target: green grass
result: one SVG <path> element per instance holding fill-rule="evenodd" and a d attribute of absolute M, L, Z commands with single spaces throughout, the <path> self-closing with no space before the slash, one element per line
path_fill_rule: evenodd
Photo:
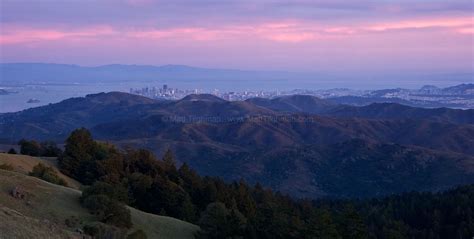
<path fill-rule="evenodd" d="M 81 192 L 75 189 L 59 186 L 16 172 L 0 170 L 0 238 L 70 238 L 76 228 L 69 228 L 64 224 L 65 220 L 73 216 L 77 217 L 82 224 L 94 221 L 94 218 L 80 204 L 79 199 Z M 131 231 L 135 229 L 143 229 L 149 238 L 194 238 L 194 234 L 199 228 L 195 225 L 172 218 L 145 213 L 136 209 L 130 208 L 134 227 Z M 16 199 L 10 196 L 10 191 L 17 186 L 21 187 L 27 194 L 26 200 Z M 78 228 L 83 227 L 79 224 Z"/>

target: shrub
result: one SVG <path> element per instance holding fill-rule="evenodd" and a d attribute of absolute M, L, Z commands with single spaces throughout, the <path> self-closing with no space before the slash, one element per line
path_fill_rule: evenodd
<path fill-rule="evenodd" d="M 113 185 L 103 182 L 96 182 L 91 186 L 86 188 L 83 192 L 81 196 L 81 200 L 82 200 L 92 195 L 104 195 L 113 200 L 125 203 L 129 202 L 128 201 L 128 191 L 124 188 L 117 185 Z"/>
<path fill-rule="evenodd" d="M 89 208 L 90 213 L 97 216 L 98 220 L 104 223 L 108 224 L 113 225 L 120 228 L 130 228 L 132 225 L 130 211 L 121 203 L 115 198 L 114 199 L 113 187 L 105 183 L 97 183 L 92 186 L 86 189 L 83 193 L 81 197 L 81 201 L 84 207 Z"/>
<path fill-rule="evenodd" d="M 7 163 L 3 164 L 0 164 L 0 169 L 4 170 L 13 171 L 13 166 L 10 164 L 6 164 Z"/>
<path fill-rule="evenodd" d="M 65 220 L 65 225 L 71 228 L 76 228 L 80 223 L 81 225 L 81 223 L 80 219 L 75 216 L 72 216 L 66 219 Z"/>
<path fill-rule="evenodd" d="M 48 182 L 64 186 L 67 186 L 67 182 L 63 179 L 59 177 L 57 172 L 51 167 L 45 165 L 41 163 L 38 163 L 29 174 L 31 176 L 39 178 Z"/>
<path fill-rule="evenodd" d="M 10 148 L 8 152 L 8 154 L 17 154 L 16 150 L 14 148 Z"/>

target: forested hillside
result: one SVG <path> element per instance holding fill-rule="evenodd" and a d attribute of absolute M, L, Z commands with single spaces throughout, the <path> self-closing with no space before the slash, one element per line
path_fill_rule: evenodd
<path fill-rule="evenodd" d="M 217 178 L 200 176 L 185 163 L 178 168 L 174 164 L 173 154 L 170 150 L 158 161 L 150 151 L 132 149 L 120 150 L 110 144 L 94 141 L 87 129 L 77 129 L 68 137 L 64 153 L 59 157 L 59 166 L 62 172 L 87 185 L 91 185 L 87 192 L 101 191 L 110 198 L 148 212 L 174 217 L 198 224 L 202 228 L 197 238 L 228 238 L 232 237 L 255 238 L 453 238 L 470 238 L 474 232 L 474 186 L 465 186 L 444 192 L 435 193 L 415 192 L 381 198 L 360 200 L 332 200 L 328 199 L 310 200 L 296 199 L 271 190 L 258 184 L 251 186 L 244 181 L 227 183 Z"/>

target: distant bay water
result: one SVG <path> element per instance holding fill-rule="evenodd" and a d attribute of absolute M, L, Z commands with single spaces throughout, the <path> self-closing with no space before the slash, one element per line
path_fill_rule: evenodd
<path fill-rule="evenodd" d="M 313 73 L 270 72 L 210 69 L 176 65 L 156 66 L 124 65 L 110 65 L 95 67 L 84 67 L 72 65 L 32 63 L 5 63 L 0 65 L 0 88 L 15 93 L 7 94 L 0 94 L 0 113 L 20 111 L 29 108 L 58 102 L 71 97 L 82 97 L 88 94 L 115 91 L 129 92 L 130 88 L 161 87 L 166 84 L 171 88 L 177 88 L 183 90 L 192 90 L 197 89 L 209 92 L 216 89 L 222 92 L 237 91 L 268 91 L 302 89 L 314 90 L 335 88 L 364 89 L 368 90 L 394 88 L 406 88 L 415 89 L 427 84 L 431 84 L 441 87 L 445 87 L 473 81 L 473 73 L 447 74 L 415 74 L 402 72 L 387 74 L 376 74 L 372 75 L 364 74 Z"/>

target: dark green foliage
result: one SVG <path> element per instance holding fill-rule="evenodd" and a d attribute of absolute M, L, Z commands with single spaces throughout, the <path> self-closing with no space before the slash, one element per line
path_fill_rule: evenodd
<path fill-rule="evenodd" d="M 110 145 L 94 141 L 89 131 L 83 127 L 72 132 L 66 141 L 65 150 L 63 154 L 58 159 L 61 171 L 84 184 L 91 184 L 106 173 L 101 167 L 101 161 L 108 159 L 113 159 L 117 153 L 115 147 Z M 119 177 L 121 175 L 114 175 L 112 171 L 109 178 Z M 117 167 L 108 167 L 112 169 Z"/>
<path fill-rule="evenodd" d="M 226 208 L 225 204 L 218 202 L 209 204 L 204 212 L 203 212 L 198 224 L 201 228 L 201 232 L 198 236 L 198 238 L 209 238 L 213 239 L 226 238 L 244 238 L 246 233 L 247 219 L 236 209 L 230 209 Z"/>
<path fill-rule="evenodd" d="M 66 149 L 61 160 L 61 170 L 79 180 L 93 185 L 84 191 L 81 202 L 103 222 L 120 227 L 128 227 L 129 213 L 121 203 L 125 203 L 147 212 L 175 217 L 200 225 L 202 230 L 198 236 L 204 238 L 324 238 L 330 239 L 353 238 L 453 238 L 470 238 L 474 233 L 474 185 L 463 187 L 443 193 L 411 193 L 370 200 L 297 200 L 264 188 L 260 185 L 250 186 L 244 181 L 227 183 L 218 178 L 200 176 L 185 164 L 177 169 L 171 152 L 167 151 L 162 161 L 157 159 L 150 151 L 128 149 L 123 152 L 117 150 L 111 145 L 95 142 L 87 130 L 81 129 L 73 132 L 66 145 Z"/>
<path fill-rule="evenodd" d="M 127 239 L 147 239 L 147 237 L 146 233 L 142 230 L 138 229 L 139 230 L 136 230 L 127 236 Z"/>
<path fill-rule="evenodd" d="M 62 154 L 62 150 L 57 147 L 56 143 L 49 141 L 40 142 L 41 152 L 40 156 L 47 157 L 57 157 L 61 155 Z"/>
<path fill-rule="evenodd" d="M 120 194 L 121 189 L 112 186 L 105 183 L 96 183 L 92 186 L 91 186 L 84 191 L 81 197 L 81 201 L 84 207 L 85 207 L 102 222 L 108 224 L 121 228 L 130 228 L 132 225 L 130 212 L 119 200 L 123 199 L 123 195 Z"/>
<path fill-rule="evenodd" d="M 80 219 L 74 216 L 72 216 L 68 218 L 65 221 L 65 225 L 71 228 L 76 228 L 80 223 L 81 225 L 81 223 Z"/>
<path fill-rule="evenodd" d="M 343 238 L 363 239 L 368 237 L 367 229 L 365 224 L 363 220 L 359 214 L 351 204 L 345 206 L 341 216 L 340 231 Z"/>
<path fill-rule="evenodd" d="M 29 141 L 24 139 L 21 139 L 18 144 L 20 145 L 20 153 L 24 155 L 36 156 L 40 156 L 41 152 L 41 144 L 34 140 Z"/>
<path fill-rule="evenodd" d="M 312 235 L 317 238 L 326 239 L 338 239 L 342 238 L 339 233 L 333 220 L 332 215 L 328 208 L 322 208 L 317 210 L 312 210 L 313 214 L 309 216 L 306 228 L 306 235 Z M 312 207 L 309 205 L 308 209 Z"/>
<path fill-rule="evenodd" d="M 10 164 L 3 163 L 5 164 L 0 164 L 0 169 L 2 170 L 13 171 L 14 167 L 13 169 L 13 166 Z"/>
<path fill-rule="evenodd" d="M 125 203 L 129 202 L 128 201 L 128 197 L 126 189 L 125 189 L 119 185 L 113 185 L 103 182 L 96 182 L 91 186 L 86 188 L 82 193 L 81 197 L 81 201 L 90 196 L 97 195 L 103 195 L 113 200 Z"/>
<path fill-rule="evenodd" d="M 39 178 L 48 182 L 64 186 L 67 186 L 67 182 L 64 179 L 60 178 L 54 168 L 45 165 L 41 163 L 40 163 L 35 166 L 34 166 L 32 170 L 29 174 L 31 176 Z"/>
<path fill-rule="evenodd" d="M 20 153 L 24 155 L 36 156 L 51 157 L 56 157 L 60 156 L 62 152 L 61 149 L 59 149 L 55 143 L 50 141 L 38 142 L 34 140 L 29 140 L 21 139 L 18 144 L 20 145 Z"/>
<path fill-rule="evenodd" d="M 11 154 L 17 154 L 16 150 L 14 148 L 10 148 L 8 152 L 6 153 Z"/>
<path fill-rule="evenodd" d="M 365 222 L 376 237 L 394 237 L 398 235 L 411 238 L 454 238 L 471 238 L 474 234 L 474 185 L 457 187 L 456 189 L 440 193 L 410 193 L 378 199 L 369 200 L 361 202 L 356 207 L 366 218 Z"/>

